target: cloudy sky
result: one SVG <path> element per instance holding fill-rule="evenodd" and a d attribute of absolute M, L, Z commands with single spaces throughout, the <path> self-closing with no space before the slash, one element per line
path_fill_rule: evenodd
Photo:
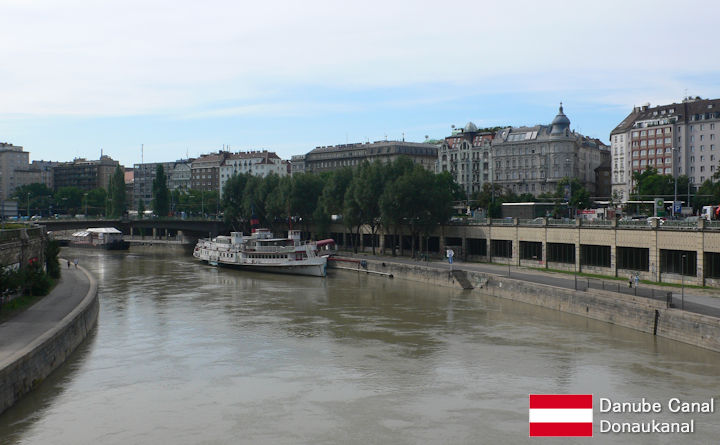
<path fill-rule="evenodd" d="M 612 128 L 636 105 L 678 102 L 686 95 L 720 98 L 720 60 L 717 56 L 719 6 L 709 1 L 453 1 L 282 1 L 170 1 L 0 0 L 0 140 L 25 147 L 32 159 L 69 160 L 75 157 L 99 158 L 100 150 L 127 165 L 140 162 L 142 143 L 146 162 L 173 160 L 228 147 L 232 150 L 270 149 L 287 158 L 321 145 L 403 138 L 414 141 L 447 136 L 452 126 L 472 121 L 479 126 L 549 124 L 561 100 L 575 130 L 607 141 Z"/>

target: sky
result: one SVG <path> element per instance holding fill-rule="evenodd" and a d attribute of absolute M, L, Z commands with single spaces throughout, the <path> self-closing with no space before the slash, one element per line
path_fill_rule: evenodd
<path fill-rule="evenodd" d="M 268 149 L 286 159 L 319 146 L 390 139 L 418 141 L 448 137 L 452 125 L 463 126 L 470 120 L 479 126 L 550 124 L 561 101 L 575 131 L 609 142 L 609 133 L 636 105 L 680 102 L 685 95 L 720 98 L 720 62 L 716 44 L 720 3 L 709 1 L 480 1 L 292 1 L 76 0 L 0 0 L 0 141 L 23 146 L 33 160 L 68 161 L 78 157 L 98 160 L 101 151 L 127 166 L 141 162 L 170 161 L 226 148 L 232 151 Z"/>

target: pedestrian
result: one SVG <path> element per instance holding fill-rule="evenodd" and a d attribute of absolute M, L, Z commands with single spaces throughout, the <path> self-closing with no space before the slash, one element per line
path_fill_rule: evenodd
<path fill-rule="evenodd" d="M 629 280 L 628 285 L 629 283 L 629 288 L 632 288 L 633 280 L 633 278 L 632 273 L 629 278 Z"/>
<path fill-rule="evenodd" d="M 635 287 L 637 288 L 639 285 L 639 273 L 636 273 L 635 278 Z"/>
<path fill-rule="evenodd" d="M 76 258 L 75 257 L 74 262 L 75 268 L 77 268 L 78 264 L 78 259 Z"/>
<path fill-rule="evenodd" d="M 71 266 L 70 260 L 67 260 L 67 266 L 69 270 Z"/>

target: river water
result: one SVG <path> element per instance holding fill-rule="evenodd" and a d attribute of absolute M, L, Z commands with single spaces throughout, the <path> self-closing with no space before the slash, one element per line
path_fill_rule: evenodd
<path fill-rule="evenodd" d="M 178 250 L 159 248 L 133 248 L 129 253 L 71 250 L 63 254 L 74 256 L 99 279 L 101 307 L 97 329 L 72 357 L 38 389 L 0 417 L 0 442 L 4 444 L 209 444 L 221 443 L 284 444 L 401 444 L 528 443 L 528 393 L 594 393 L 596 437 L 572 443 L 711 443 L 720 436 L 718 413 L 676 417 L 664 412 L 655 416 L 662 421 L 695 418 L 695 433 L 687 436 L 598 434 L 598 397 L 622 401 L 645 399 L 666 403 L 671 396 L 701 402 L 720 395 L 720 354 L 583 318 L 466 291 L 435 287 L 336 270 L 325 279 L 242 272 L 204 266 Z M 648 415 L 625 415 L 622 419 L 649 420 Z"/>

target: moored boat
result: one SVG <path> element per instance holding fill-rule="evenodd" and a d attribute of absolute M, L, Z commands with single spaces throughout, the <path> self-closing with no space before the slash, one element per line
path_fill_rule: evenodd
<path fill-rule="evenodd" d="M 258 229 L 247 237 L 240 232 L 231 232 L 230 236 L 220 236 L 210 239 L 200 239 L 194 249 L 193 256 L 211 265 L 220 266 L 228 266 L 249 270 L 326 277 L 327 257 L 333 253 L 334 241 L 330 239 L 316 242 L 301 242 L 301 232 L 297 230 L 289 230 L 287 238 L 275 238 L 268 229 Z"/>
<path fill-rule="evenodd" d="M 127 250 L 130 244 L 123 240 L 121 231 L 113 227 L 102 227 L 100 228 L 88 228 L 80 232 L 73 233 L 69 243 L 70 247 L 85 247 L 98 248 L 108 250 Z"/>

